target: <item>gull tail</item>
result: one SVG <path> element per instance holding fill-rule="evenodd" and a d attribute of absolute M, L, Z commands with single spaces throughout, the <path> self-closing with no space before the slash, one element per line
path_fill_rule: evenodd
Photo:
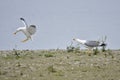
<path fill-rule="evenodd" d="M 85 44 L 86 40 L 83 40 L 75 38 L 73 40 L 80 43 L 81 44 Z"/>

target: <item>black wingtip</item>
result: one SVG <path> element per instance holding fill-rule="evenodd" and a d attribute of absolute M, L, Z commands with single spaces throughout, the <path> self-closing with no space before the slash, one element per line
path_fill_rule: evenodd
<path fill-rule="evenodd" d="M 20 18 L 20 20 L 24 20 L 24 18 Z"/>
<path fill-rule="evenodd" d="M 105 43 L 103 43 L 99 46 L 107 46 L 107 44 Z"/>

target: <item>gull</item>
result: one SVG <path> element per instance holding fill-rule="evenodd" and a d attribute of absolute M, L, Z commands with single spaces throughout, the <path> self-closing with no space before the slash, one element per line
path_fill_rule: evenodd
<path fill-rule="evenodd" d="M 96 41 L 98 40 L 84 40 L 76 38 L 72 39 L 75 41 L 83 45 L 90 50 L 94 48 L 101 47 L 103 48 L 101 49 L 105 51 L 105 47 L 108 45 L 105 43 L 107 37 L 105 35 L 104 39 L 102 38 L 101 42 L 100 40 Z"/>
<path fill-rule="evenodd" d="M 21 22 L 22 21 L 24 25 L 24 27 L 22 27 L 16 28 L 18 29 L 14 32 L 15 36 L 18 32 L 23 32 L 27 38 L 21 41 L 21 42 L 25 42 L 29 40 L 30 38 L 32 40 L 31 36 L 34 34 L 35 34 L 36 30 L 36 26 L 34 25 L 27 25 L 27 24 L 24 18 L 20 18 Z"/>
<path fill-rule="evenodd" d="M 106 39 L 106 35 L 103 41 L 103 38 L 102 41 L 97 40 L 99 41 L 95 40 L 84 40 L 76 38 L 72 39 L 77 42 L 78 42 L 86 47 L 90 49 L 92 49 L 96 47 L 104 47 L 108 44 L 105 43 Z"/>

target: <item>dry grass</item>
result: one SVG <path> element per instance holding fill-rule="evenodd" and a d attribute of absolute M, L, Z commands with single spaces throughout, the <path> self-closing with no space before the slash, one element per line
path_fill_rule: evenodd
<path fill-rule="evenodd" d="M 103 53 L 98 53 L 97 55 L 93 55 L 89 56 L 84 52 L 81 51 L 77 53 L 71 52 L 68 53 L 67 51 L 63 50 L 35 50 L 37 51 L 25 50 L 22 51 L 18 50 L 15 50 L 11 51 L 0 51 L 0 80 L 120 80 L 120 51 L 112 51 L 110 50 Z"/>

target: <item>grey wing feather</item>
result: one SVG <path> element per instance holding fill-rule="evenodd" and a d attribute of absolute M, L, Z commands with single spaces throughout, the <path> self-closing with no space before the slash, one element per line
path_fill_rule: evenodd
<path fill-rule="evenodd" d="M 31 26 L 27 28 L 29 29 L 27 29 L 30 34 L 31 35 L 35 34 L 36 30 L 36 26 L 34 25 L 29 25 Z"/>
<path fill-rule="evenodd" d="M 92 47 L 97 47 L 99 44 L 99 42 L 95 41 L 88 41 L 84 44 L 87 46 Z"/>

